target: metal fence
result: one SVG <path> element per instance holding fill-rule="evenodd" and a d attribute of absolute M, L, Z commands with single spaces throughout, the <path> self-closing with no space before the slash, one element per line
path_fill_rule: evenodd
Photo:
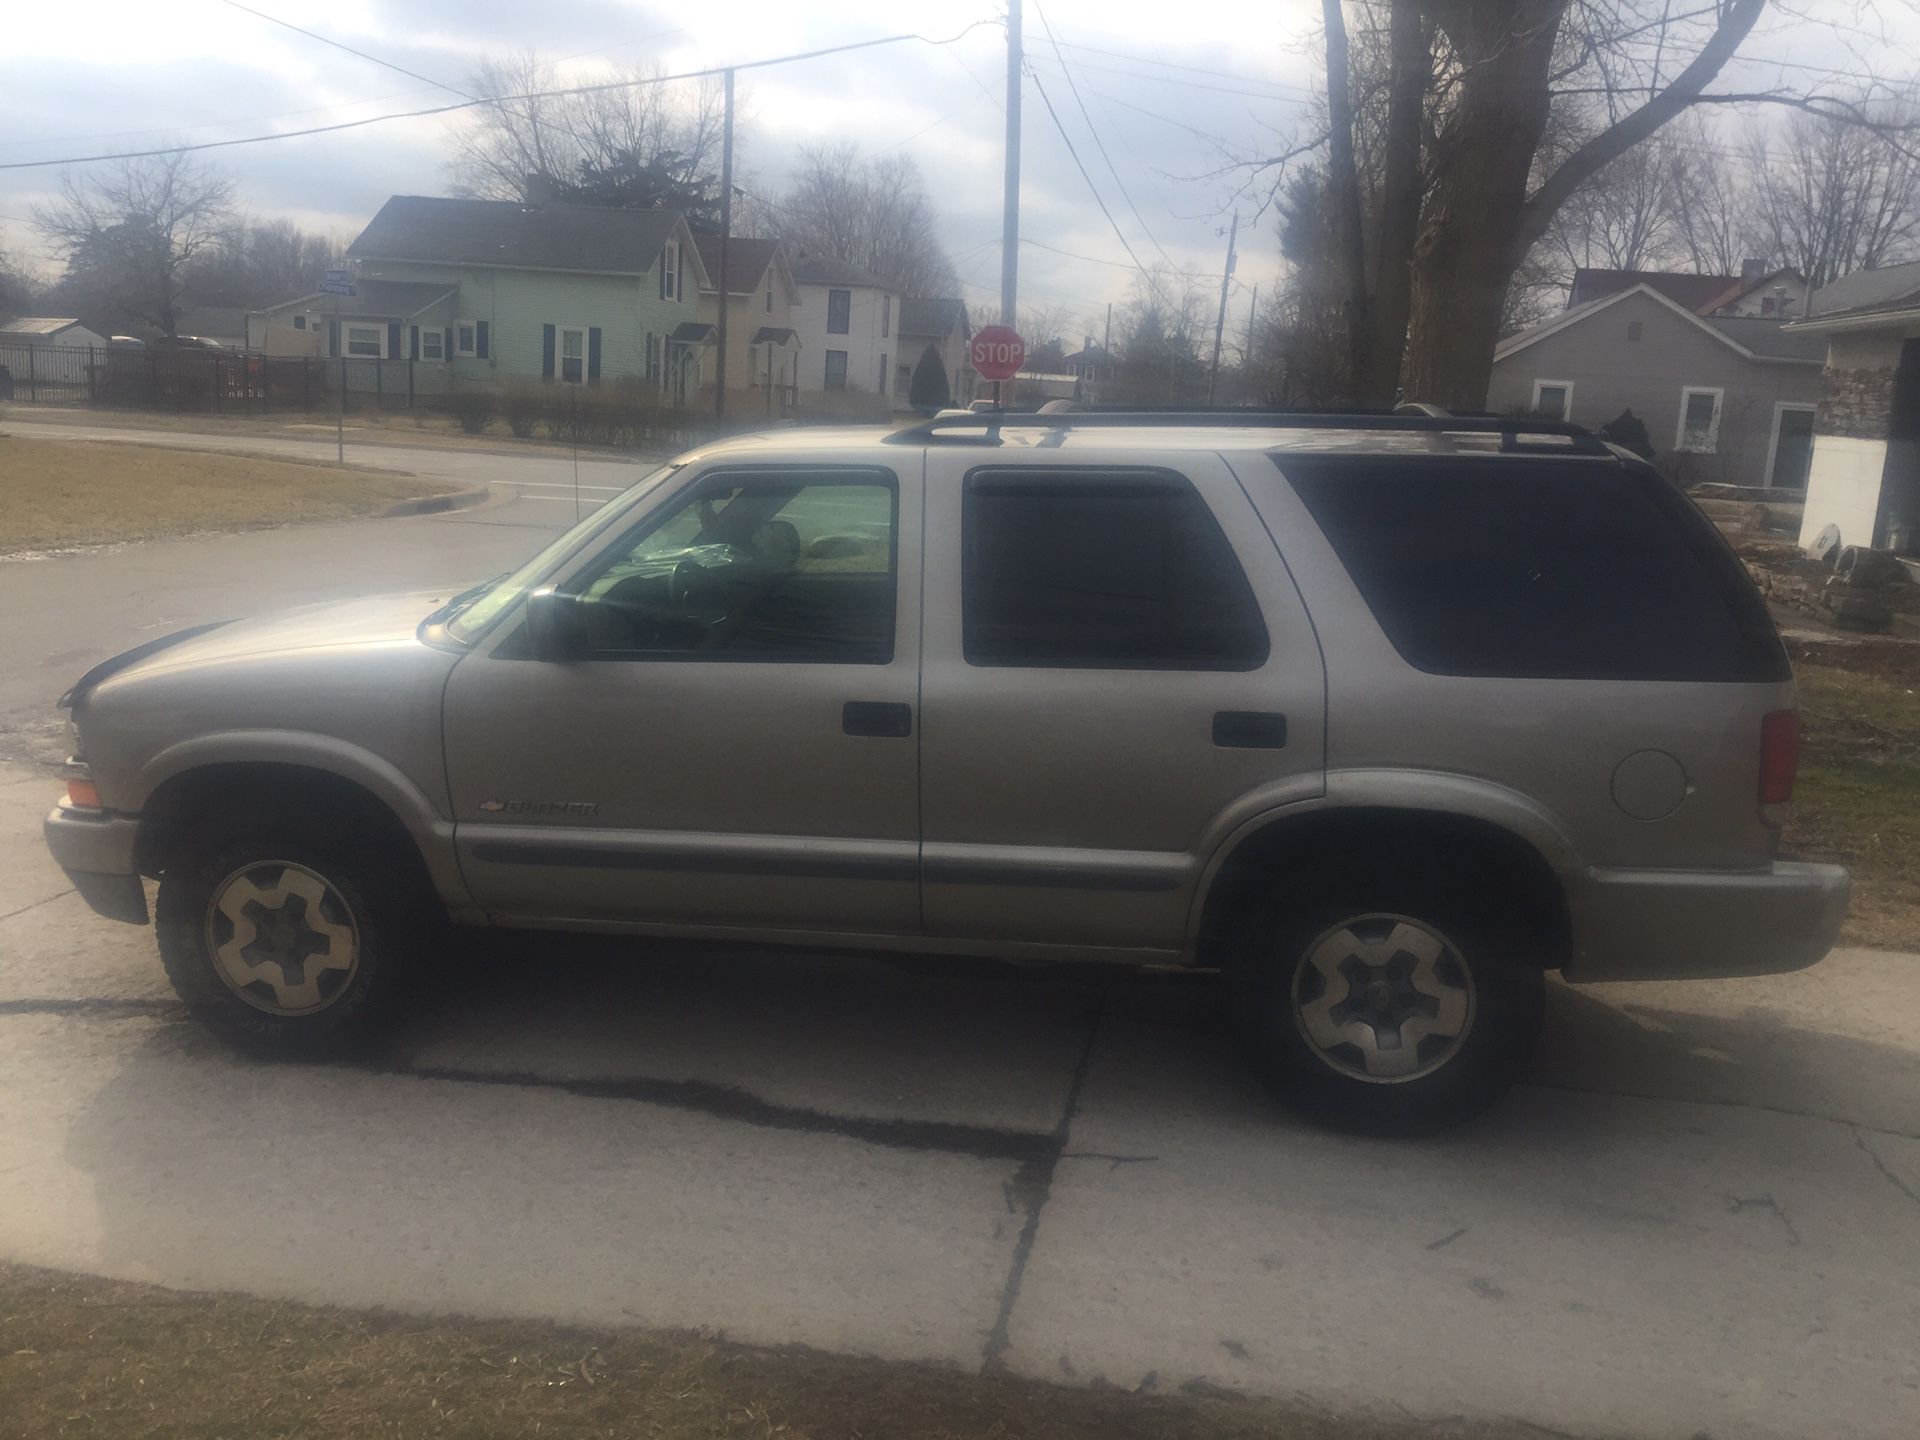
<path fill-rule="evenodd" d="M 55 406 L 128 408 L 185 412 L 260 413 L 272 411 L 333 411 L 344 391 L 348 409 L 399 410 L 441 400 L 450 389 L 445 366 L 400 359 L 281 357 L 243 351 L 158 346 L 145 348 L 28 346 L 0 341 L 0 400 Z"/>

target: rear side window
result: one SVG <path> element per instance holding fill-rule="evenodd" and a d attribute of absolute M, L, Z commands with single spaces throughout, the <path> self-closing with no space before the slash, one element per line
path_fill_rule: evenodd
<path fill-rule="evenodd" d="M 1609 461 L 1281 455 L 1274 458 L 1338 554 L 1389 640 L 1408 663 L 1431 673 L 1482 677 L 1764 682 L 1788 678 L 1788 665 L 1772 622 L 1743 568 L 1706 519 L 1650 467 Z"/>
<path fill-rule="evenodd" d="M 963 501 L 963 625 L 965 658 L 973 665 L 1224 670 L 1255 669 L 1268 655 L 1268 638 L 1252 589 L 1209 507 L 1186 479 L 1169 471 L 975 470 L 966 480 Z"/>

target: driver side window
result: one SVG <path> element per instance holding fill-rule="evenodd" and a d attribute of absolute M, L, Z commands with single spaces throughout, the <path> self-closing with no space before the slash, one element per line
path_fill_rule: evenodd
<path fill-rule="evenodd" d="M 565 587 L 579 599 L 590 658 L 693 659 L 885 664 L 893 658 L 898 508 L 895 479 L 883 471 L 711 472 L 666 508 L 624 535 Z"/>

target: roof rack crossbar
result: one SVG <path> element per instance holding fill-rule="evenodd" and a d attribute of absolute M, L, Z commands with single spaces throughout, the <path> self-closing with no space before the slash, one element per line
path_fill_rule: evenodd
<path fill-rule="evenodd" d="M 983 431 L 996 439 L 1003 428 L 1066 430 L 1194 426 L 1270 429 L 1337 430 L 1498 435 L 1504 452 L 1550 449 L 1563 453 L 1611 454 L 1602 440 L 1583 427 L 1569 422 L 1523 417 L 1395 412 L 1286 412 L 1237 408 L 1217 410 L 1093 411 L 1053 412 L 980 411 L 964 415 L 936 416 L 893 432 L 886 438 L 895 443 L 936 442 L 969 431 Z M 1546 444 L 1528 443 L 1537 436 Z"/>

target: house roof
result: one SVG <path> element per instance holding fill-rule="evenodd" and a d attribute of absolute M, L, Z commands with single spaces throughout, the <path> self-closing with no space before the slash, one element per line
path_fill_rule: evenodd
<path fill-rule="evenodd" d="M 1823 363 L 1825 345 L 1807 346 L 1798 335 L 1783 334 L 1783 321 L 1770 317 L 1722 317 L 1702 318 L 1650 284 L 1640 284 L 1569 309 L 1544 322 L 1507 338 L 1496 347 L 1494 358 L 1497 363 L 1558 332 L 1580 324 L 1632 296 L 1644 296 L 1723 343 L 1747 359 L 1767 363 Z"/>
<path fill-rule="evenodd" d="M 696 321 L 683 321 L 677 325 L 670 335 L 670 340 L 682 344 L 717 344 L 717 329 L 713 324 Z"/>
<path fill-rule="evenodd" d="M 313 300 L 327 316 L 335 313 L 336 304 L 341 317 L 406 319 L 418 314 L 443 299 L 457 293 L 457 286 L 441 282 L 421 282 L 388 280 L 375 277 L 359 277 L 355 283 L 356 295 L 338 296 L 317 292 L 284 300 L 263 308 L 272 312 Z"/>
<path fill-rule="evenodd" d="M 19 336 L 52 336 L 67 328 L 78 326 L 82 323 L 74 317 L 17 317 L 0 324 L 0 334 Z"/>
<path fill-rule="evenodd" d="M 1689 310 L 1698 311 L 1741 284 L 1740 276 L 1630 270 L 1583 268 L 1575 269 L 1570 295 L 1570 308 L 1645 285 Z"/>
<path fill-rule="evenodd" d="M 636 210 L 562 204 L 532 206 L 516 202 L 416 196 L 392 196 L 347 249 L 348 256 L 361 259 L 448 263 L 637 276 L 649 272 L 683 216 L 675 210 Z"/>
<path fill-rule="evenodd" d="M 1064 363 L 1082 362 L 1095 365 L 1110 363 L 1111 358 L 1106 347 L 1099 344 L 1093 344 L 1063 357 Z"/>
<path fill-rule="evenodd" d="M 1894 308 L 1902 302 L 1911 302 L 1920 288 L 1920 260 L 1876 269 L 1856 271 L 1816 289 L 1807 308 L 1809 318 Z"/>
<path fill-rule="evenodd" d="M 797 345 L 796 333 L 793 329 L 784 327 L 759 327 L 750 343 L 756 345 L 766 343 L 782 346 Z"/>
<path fill-rule="evenodd" d="M 754 238 L 733 236 L 728 239 L 728 267 L 731 294 L 750 294 L 757 290 L 762 279 L 781 247 L 777 239 Z M 717 290 L 720 267 L 720 236 L 697 232 L 693 238 L 708 280 L 702 289 Z"/>
<path fill-rule="evenodd" d="M 844 287 L 860 287 L 888 290 L 894 289 L 887 281 L 855 265 L 826 256 L 799 256 L 791 264 L 796 283 Z"/>
<path fill-rule="evenodd" d="M 1749 351 L 1764 358 L 1807 361 L 1823 363 L 1826 356 L 1826 343 L 1823 338 L 1783 329 L 1783 316 L 1705 316 L 1706 323 Z"/>
<path fill-rule="evenodd" d="M 964 300 L 957 298 L 920 298 L 904 297 L 900 303 L 898 330 L 905 335 L 945 336 L 956 333 L 967 334 L 970 329 Z"/>

